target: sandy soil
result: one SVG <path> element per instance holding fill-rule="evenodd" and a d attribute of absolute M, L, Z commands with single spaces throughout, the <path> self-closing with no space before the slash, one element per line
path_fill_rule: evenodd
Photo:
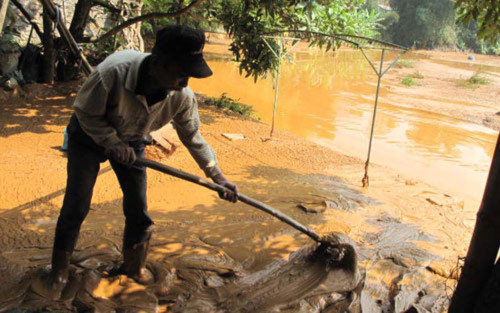
<path fill-rule="evenodd" d="M 475 219 L 475 210 L 465 210 L 460 198 L 445 194 L 436 187 L 408 179 L 384 167 L 371 165 L 369 189 L 360 187 L 364 169 L 362 160 L 345 156 L 278 130 L 271 141 L 262 141 L 269 131 L 269 126 L 233 113 L 219 111 L 201 104 L 202 134 L 217 153 L 221 167 L 228 178 L 238 184 L 241 192 L 277 208 L 323 235 L 335 232 L 347 235 L 355 241 L 358 247 L 360 269 L 366 272 L 364 294 L 366 303 L 378 303 L 379 307 L 395 305 L 394 287 L 402 294 L 411 290 L 423 290 L 445 304 L 452 291 L 458 258 L 465 255 Z M 22 96 L 2 93 L 0 124 L 0 165 L 2 176 L 0 183 L 0 294 L 7 295 L 0 302 L 0 309 L 23 305 L 56 305 L 26 297 L 30 278 L 25 275 L 49 264 L 55 224 L 64 194 L 66 161 L 64 153 L 60 151 L 64 129 L 71 114 L 71 104 L 78 86 L 71 82 L 54 87 L 41 85 L 28 86 Z M 253 274 L 280 260 L 287 260 L 291 253 L 312 244 L 310 239 L 274 218 L 241 203 L 233 204 L 222 201 L 212 192 L 195 185 L 150 170 L 148 184 L 149 209 L 157 225 L 149 260 L 168 265 L 168 278 L 193 267 L 206 271 L 209 258 L 211 267 L 208 271 L 224 276 L 228 269 Z M 101 257 L 101 263 L 119 258 L 123 221 L 121 209 L 121 191 L 108 163 L 103 163 L 95 189 L 91 210 L 82 228 L 76 254 L 83 260 L 112 251 L 113 257 Z M 425 60 L 419 60 L 414 68 L 399 70 L 387 79 L 394 79 L 417 70 L 424 75 L 423 85 L 410 88 L 401 87 L 401 96 L 412 95 L 417 99 L 423 94 L 439 99 L 449 98 L 436 108 L 432 102 L 422 105 L 415 101 L 420 108 L 483 123 L 498 107 L 500 78 L 474 91 L 460 89 L 460 98 L 469 97 L 481 106 L 457 108 L 457 89 L 449 87 L 457 73 L 450 75 L 445 67 L 428 66 Z M 158 147 L 148 147 L 147 156 L 174 167 L 203 176 L 187 151 L 172 135 L 176 150 L 168 155 Z M 136 285 L 102 281 L 91 292 L 92 298 L 119 298 L 131 290 L 145 289 Z M 170 311 L 175 304 L 175 299 L 156 302 L 155 310 Z M 246 136 L 243 140 L 229 141 L 221 133 L 238 133 Z M 320 213 L 306 213 L 299 205 L 315 209 Z M 472 72 L 464 70 L 464 78 Z M 194 262 L 201 257 L 203 264 Z"/>
<path fill-rule="evenodd" d="M 452 52 L 426 51 L 409 52 L 404 58 L 412 62 L 412 67 L 400 68 L 396 67 L 383 78 L 390 83 L 391 94 L 386 100 L 390 103 L 405 103 L 421 110 L 432 112 L 483 125 L 500 131 L 500 57 Z M 468 85 L 463 82 L 478 73 L 489 82 L 483 85 Z M 404 77 L 418 72 L 423 78 L 412 78 L 417 84 L 408 88 L 400 82 Z M 474 55 L 475 61 L 467 60 L 468 55 Z"/>

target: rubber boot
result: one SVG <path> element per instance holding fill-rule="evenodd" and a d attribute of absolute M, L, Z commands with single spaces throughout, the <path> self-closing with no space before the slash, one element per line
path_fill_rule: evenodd
<path fill-rule="evenodd" d="M 123 263 L 120 268 L 120 272 L 135 280 L 137 283 L 145 285 L 149 283 L 151 279 L 146 273 L 146 269 L 145 267 L 147 255 L 149 248 L 149 240 L 144 242 L 136 244 L 131 248 L 123 248 Z"/>
<path fill-rule="evenodd" d="M 50 272 L 44 272 L 33 281 L 31 288 L 38 294 L 46 298 L 54 300 L 59 300 L 68 281 L 69 265 L 70 263 L 71 253 L 63 250 L 53 250 L 52 257 L 52 266 Z"/>
<path fill-rule="evenodd" d="M 71 253 L 63 250 L 54 249 L 52 256 L 52 266 L 50 274 L 50 278 L 51 284 L 55 286 L 60 285 L 66 285 L 68 278 L 68 271 L 71 257 Z"/>

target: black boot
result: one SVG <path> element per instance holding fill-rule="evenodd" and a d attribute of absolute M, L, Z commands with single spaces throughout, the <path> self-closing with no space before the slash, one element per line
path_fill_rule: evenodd
<path fill-rule="evenodd" d="M 33 280 L 31 287 L 32 290 L 43 297 L 54 300 L 60 300 L 63 291 L 68 280 L 68 276 L 71 253 L 63 250 L 58 250 L 54 249 L 52 255 L 52 266 L 49 272 L 40 272 L 40 274 L 37 278 Z"/>
<path fill-rule="evenodd" d="M 151 281 L 151 277 L 148 276 L 145 267 L 147 255 L 149 247 L 149 240 L 135 245 L 131 248 L 123 248 L 123 263 L 120 268 L 120 272 L 135 280 L 137 283 L 145 285 Z"/>
<path fill-rule="evenodd" d="M 54 249 L 52 255 L 52 266 L 50 274 L 50 281 L 53 286 L 56 287 L 59 285 L 66 285 L 68 278 L 68 271 L 71 257 L 71 253 L 63 250 Z"/>

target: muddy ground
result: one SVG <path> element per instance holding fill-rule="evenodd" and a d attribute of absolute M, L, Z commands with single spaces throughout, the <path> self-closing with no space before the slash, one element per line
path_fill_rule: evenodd
<path fill-rule="evenodd" d="M 36 85 L 27 86 L 22 94 L 2 93 L 0 124 L 0 168 L 3 176 L 0 182 L 0 311 L 24 308 L 46 308 L 66 311 L 169 312 L 337 312 L 344 310 L 370 312 L 444 312 L 455 281 L 458 259 L 465 254 L 475 220 L 476 206 L 472 209 L 465 208 L 461 196 L 445 194 L 436 187 L 406 178 L 390 169 L 375 165 L 371 165 L 370 188 L 361 188 L 364 162 L 332 151 L 278 130 L 271 141 L 262 140 L 269 132 L 269 125 L 200 104 L 203 135 L 217 153 L 221 167 L 228 178 L 238 184 L 240 191 L 280 210 L 323 235 L 336 233 L 347 246 L 356 248 L 357 266 L 354 270 L 350 255 L 335 256 L 341 261 L 328 267 L 330 257 L 317 257 L 317 247 L 309 238 L 274 218 L 241 203 L 233 204 L 221 200 L 212 192 L 195 185 L 149 170 L 148 191 L 149 211 L 157 224 L 147 265 L 156 282 L 145 288 L 122 276 L 108 277 L 109 269 L 119 264 L 123 223 L 120 189 L 108 162 L 103 163 L 95 189 L 91 210 L 82 228 L 76 252 L 72 260 L 72 279 L 66 291 L 55 302 L 33 285 L 49 263 L 55 224 L 64 194 L 66 159 L 60 148 L 78 84 L 66 83 L 54 86 Z M 174 135 L 167 135 L 176 148 L 168 151 L 156 146 L 148 147 L 147 157 L 201 176 L 201 171 Z M 237 133 L 245 135 L 244 140 L 229 141 L 221 133 Z M 497 98 L 499 88 L 482 91 L 484 99 Z M 446 102 L 438 109 L 445 114 L 464 114 L 447 107 Z M 415 69 L 403 69 L 387 79 L 400 79 L 396 76 Z M 480 112 L 468 119 L 483 123 Z M 497 102 L 484 102 L 489 111 Z M 428 68 L 428 72 L 440 73 L 440 69 Z M 419 92 L 420 86 L 403 93 Z M 436 82 L 428 87 L 440 89 Z"/>
<path fill-rule="evenodd" d="M 408 61 L 408 67 L 397 67 L 388 73 L 384 78 L 391 82 L 391 94 L 386 100 L 390 103 L 404 103 L 420 110 L 431 112 L 482 125 L 500 131 L 500 56 L 493 56 L 452 52 L 428 51 L 408 52 L 404 59 Z M 415 85 L 409 87 L 402 84 L 401 79 L 413 74 Z M 484 84 L 474 84 L 466 83 L 474 74 L 484 79 Z M 475 60 L 468 60 L 468 56 L 473 56 Z"/>

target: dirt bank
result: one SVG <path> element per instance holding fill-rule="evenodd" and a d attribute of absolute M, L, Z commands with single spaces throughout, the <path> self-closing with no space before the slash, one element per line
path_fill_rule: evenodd
<path fill-rule="evenodd" d="M 55 86 L 29 86 L 26 96 L 19 99 L 3 94 L 0 119 L 0 168 L 2 172 L 0 183 L 0 295 L 0 309 L 27 306 L 74 309 L 77 304 L 106 303 L 118 308 L 149 312 L 174 310 L 186 296 L 205 301 L 217 304 L 216 298 L 206 299 L 207 289 L 221 290 L 231 306 L 238 306 L 237 293 L 227 287 L 235 281 L 242 285 L 260 286 L 275 295 L 279 303 L 258 300 L 247 293 L 243 299 L 256 309 L 264 302 L 263 309 L 284 312 L 321 312 L 327 305 L 345 300 L 345 294 L 332 287 L 317 293 L 317 289 L 310 288 L 293 302 L 263 278 L 263 273 L 296 273 L 287 258 L 304 265 L 299 252 L 313 244 L 310 239 L 271 217 L 242 204 L 222 202 L 214 193 L 197 186 L 149 170 L 148 187 L 149 208 L 158 228 L 152 241 L 149 267 L 156 280 L 155 290 L 139 286 L 124 277 L 105 279 L 92 273 L 105 271 L 119 261 L 123 221 L 120 189 L 108 162 L 102 165 L 94 193 L 91 211 L 82 228 L 76 252 L 72 262 L 76 280 L 64 301 L 49 301 L 30 287 L 40 271 L 49 264 L 55 224 L 65 189 L 65 154 L 59 150 L 77 86 L 72 83 Z M 476 212 L 463 209 L 460 199 L 445 194 L 435 187 L 407 179 L 389 169 L 373 165 L 370 174 L 371 187 L 363 189 L 360 182 L 363 175 L 363 161 L 329 150 L 281 131 L 276 131 L 274 140 L 262 141 L 269 134 L 269 125 L 201 105 L 202 134 L 215 150 L 224 173 L 239 186 L 241 192 L 271 205 L 324 235 L 336 232 L 350 237 L 357 247 L 360 272 L 364 280 L 364 288 L 357 293 L 362 305 L 393 311 L 419 305 L 426 308 L 436 306 L 435 312 L 441 312 L 446 304 L 458 256 L 465 255 Z M 174 136 L 175 152 L 167 156 L 159 147 L 149 147 L 146 154 L 152 159 L 203 176 L 188 152 Z M 322 281 L 314 267 L 301 267 L 305 272 L 297 273 Z M 237 133 L 245 135 L 244 140 L 228 141 L 221 133 Z M 307 213 L 298 206 L 318 209 L 319 213 Z"/>

